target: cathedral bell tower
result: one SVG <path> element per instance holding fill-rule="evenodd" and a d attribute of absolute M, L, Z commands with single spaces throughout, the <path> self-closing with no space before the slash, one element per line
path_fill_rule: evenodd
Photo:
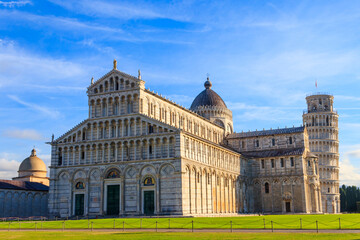
<path fill-rule="evenodd" d="M 338 114 L 333 108 L 333 96 L 328 94 L 314 94 L 306 97 L 307 105 L 307 110 L 304 111 L 303 118 L 303 123 L 307 128 L 309 139 L 309 146 L 311 152 L 318 156 L 319 164 L 319 170 L 322 200 L 322 209 L 324 213 L 340 213 L 339 180 L 339 151 L 338 128 Z"/>

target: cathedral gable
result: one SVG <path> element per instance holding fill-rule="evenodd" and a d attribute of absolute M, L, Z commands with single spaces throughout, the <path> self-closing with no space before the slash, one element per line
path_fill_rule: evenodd
<path fill-rule="evenodd" d="M 87 124 L 89 120 L 87 119 L 78 124 L 67 132 L 58 138 L 57 137 L 56 142 L 60 143 L 64 143 L 69 142 L 69 140 L 74 142 L 73 138 L 75 137 L 75 138 L 79 137 L 80 138 L 83 136 L 78 136 L 79 133 L 80 135 L 80 130 L 84 128 Z"/>
<path fill-rule="evenodd" d="M 118 91 L 130 89 L 137 88 L 143 83 L 144 85 L 144 83 L 141 79 L 140 72 L 139 74 L 139 78 L 137 78 L 133 76 L 120 71 L 116 69 L 114 69 L 96 81 L 92 80 L 87 92 L 89 95 L 105 93 L 113 91 Z"/>

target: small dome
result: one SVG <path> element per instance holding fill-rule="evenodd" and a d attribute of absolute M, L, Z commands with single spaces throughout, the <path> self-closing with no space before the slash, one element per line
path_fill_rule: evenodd
<path fill-rule="evenodd" d="M 211 90 L 212 84 L 208 77 L 207 80 L 204 84 L 205 88 L 205 90 L 203 91 L 196 97 L 191 105 L 190 110 L 195 111 L 198 107 L 203 106 L 216 106 L 220 107 L 227 108 L 226 104 L 225 103 L 222 99 L 215 91 Z"/>
<path fill-rule="evenodd" d="M 30 156 L 22 161 L 19 168 L 19 172 L 47 172 L 47 168 L 45 164 L 41 159 L 36 156 L 36 151 L 37 150 L 33 149 Z"/>

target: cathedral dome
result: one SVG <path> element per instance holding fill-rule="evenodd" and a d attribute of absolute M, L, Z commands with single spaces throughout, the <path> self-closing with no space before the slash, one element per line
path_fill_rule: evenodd
<path fill-rule="evenodd" d="M 207 80 L 204 84 L 205 88 L 197 97 L 196 97 L 191 105 L 190 110 L 195 111 L 198 107 L 205 106 L 214 106 L 218 107 L 227 108 L 226 104 L 225 103 L 222 99 L 215 91 L 211 90 L 211 87 L 212 85 L 208 77 Z"/>
<path fill-rule="evenodd" d="M 47 169 L 45 164 L 41 159 L 36 156 L 36 151 L 37 150 L 33 149 L 30 156 L 22 161 L 19 168 L 19 173 L 22 172 L 47 172 Z"/>

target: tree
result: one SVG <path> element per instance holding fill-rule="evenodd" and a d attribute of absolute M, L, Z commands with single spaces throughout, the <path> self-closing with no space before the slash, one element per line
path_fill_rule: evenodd
<path fill-rule="evenodd" d="M 342 185 L 340 189 L 339 188 L 340 194 L 341 208 L 341 212 L 355 212 L 357 211 L 357 207 L 356 202 L 359 201 L 360 201 L 360 188 L 359 188 L 355 186 L 348 186 Z"/>

